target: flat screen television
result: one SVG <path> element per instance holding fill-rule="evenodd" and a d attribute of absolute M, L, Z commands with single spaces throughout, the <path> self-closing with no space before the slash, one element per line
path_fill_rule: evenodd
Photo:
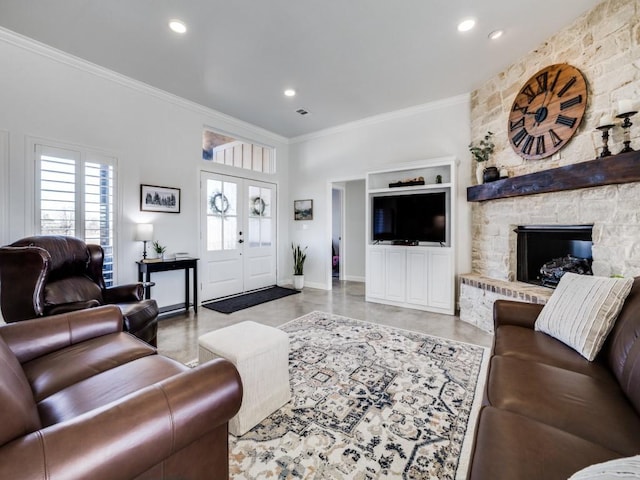
<path fill-rule="evenodd" d="M 432 192 L 428 193 L 381 196 L 373 197 L 372 219 L 373 241 L 379 241 L 435 242 L 440 243 L 446 242 L 447 232 L 447 203 L 446 192 Z"/>

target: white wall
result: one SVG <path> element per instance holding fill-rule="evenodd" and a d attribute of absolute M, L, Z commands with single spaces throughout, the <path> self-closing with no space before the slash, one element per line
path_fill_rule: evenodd
<path fill-rule="evenodd" d="M 470 142 L 470 102 L 468 94 L 399 111 L 310 135 L 293 139 L 290 148 L 290 192 L 293 199 L 313 198 L 314 202 L 314 220 L 307 222 L 290 222 L 293 241 L 309 246 L 307 262 L 305 266 L 305 285 L 330 289 L 330 264 L 325 258 L 331 247 L 331 189 L 326 187 L 330 182 L 365 178 L 366 172 L 390 168 L 396 164 L 449 156 L 455 156 L 459 161 L 457 229 L 456 248 L 457 254 L 456 273 L 465 273 L 471 270 L 470 217 L 466 196 L 466 188 L 470 183 L 470 158 L 467 147 Z"/>
<path fill-rule="evenodd" d="M 0 245 L 5 245 L 9 240 L 9 230 L 8 226 L 9 212 L 9 164 L 8 159 L 9 143 L 9 131 L 0 130 Z"/>
<path fill-rule="evenodd" d="M 346 260 L 344 275 L 345 280 L 359 281 L 364 283 L 366 275 L 366 252 L 363 246 L 366 242 L 366 223 L 365 219 L 366 201 L 366 184 L 365 180 L 353 180 L 345 183 L 345 222 L 344 245 L 345 251 L 343 255 Z"/>
<path fill-rule="evenodd" d="M 22 37 L 0 28 L 0 63 L 3 67 L 0 76 L 0 129 L 9 131 L 9 219 L 3 226 L 3 244 L 34 233 L 33 193 L 33 156 L 25 147 L 29 139 L 34 137 L 106 151 L 118 158 L 119 216 L 116 235 L 117 283 L 124 283 L 137 280 L 136 260 L 141 259 L 142 243 L 133 241 L 135 222 L 154 223 L 155 237 L 171 251 L 186 251 L 195 255 L 199 253 L 199 169 L 231 173 L 230 169 L 201 160 L 201 134 L 204 126 L 256 143 L 276 148 L 277 175 L 262 178 L 278 184 L 280 197 L 278 217 L 279 260 L 278 275 L 289 278 L 289 241 L 288 149 L 287 140 L 264 130 L 168 94 Z M 181 188 L 181 214 L 141 212 L 139 208 L 139 187 L 141 183 Z M 158 273 L 153 295 L 161 306 L 183 302 L 183 272 Z"/>
<path fill-rule="evenodd" d="M 8 242 L 33 233 L 33 156 L 24 148 L 33 137 L 106 151 L 118 158 L 120 220 L 116 239 L 118 284 L 137 279 L 135 261 L 141 257 L 141 244 L 133 241 L 135 222 L 153 222 L 157 239 L 171 251 L 199 252 L 199 171 L 205 169 L 229 174 L 230 169 L 201 161 L 201 136 L 203 126 L 246 140 L 276 148 L 277 175 L 266 180 L 278 183 L 278 283 L 291 279 L 291 240 L 309 246 L 304 282 L 311 287 L 330 288 L 331 216 L 331 182 L 364 178 L 367 172 L 391 167 L 395 164 L 453 155 L 462 161 L 459 172 L 471 171 L 468 150 L 470 101 L 466 95 L 383 115 L 288 141 L 280 136 L 134 81 L 0 28 L 0 63 L 5 66 L 0 77 L 0 130 L 9 131 L 9 218 L 2 227 Z M 180 215 L 139 212 L 139 187 L 141 183 L 178 187 L 182 192 Z M 457 273 L 470 271 L 469 214 L 465 197 L 470 178 L 467 172 L 458 181 Z M 181 272 L 163 273 L 153 291 L 161 306 L 182 301 Z M 314 199 L 314 220 L 293 222 L 293 199 Z"/>

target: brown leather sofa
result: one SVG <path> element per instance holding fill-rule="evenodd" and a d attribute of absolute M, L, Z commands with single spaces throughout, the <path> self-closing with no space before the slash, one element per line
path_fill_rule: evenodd
<path fill-rule="evenodd" d="M 104 252 L 101 246 L 86 244 L 76 237 L 49 235 L 24 238 L 0 249 L 0 304 L 4 320 L 8 323 L 108 304 L 116 304 L 122 311 L 124 318 L 124 329 L 155 347 L 157 343 L 157 327 L 158 307 L 154 299 L 143 300 L 142 283 L 106 287 L 103 272 Z"/>
<path fill-rule="evenodd" d="M 238 372 L 230 362 L 218 359 L 192 369 L 156 353 L 155 349 L 128 333 L 122 332 L 122 314 L 116 306 L 105 306 L 0 326 L 0 478 L 13 480 L 34 479 L 62 480 L 179 479 L 228 479 L 228 420 L 240 409 L 242 388 Z"/>
<path fill-rule="evenodd" d="M 535 331 L 533 327 L 542 305 L 499 300 L 494 303 L 494 319 L 495 335 L 483 406 L 480 412 L 474 443 L 474 449 L 469 476 L 471 480 L 543 480 L 565 479 L 589 464 L 640 454 L 640 279 L 636 278 L 619 316 L 600 353 L 593 362 L 589 362 L 571 348 L 543 333 Z"/>

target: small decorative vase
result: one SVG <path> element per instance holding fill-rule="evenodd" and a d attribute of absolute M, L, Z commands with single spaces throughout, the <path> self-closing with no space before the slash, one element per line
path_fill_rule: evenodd
<path fill-rule="evenodd" d="M 297 290 L 302 290 L 304 286 L 304 275 L 293 275 L 293 279 L 294 287 Z"/>
<path fill-rule="evenodd" d="M 488 167 L 484 169 L 483 174 L 483 179 L 484 183 L 487 183 L 495 181 L 499 179 L 499 170 L 494 166 L 490 167 Z"/>
<path fill-rule="evenodd" d="M 476 178 L 478 185 L 483 184 L 483 170 L 484 172 L 483 164 L 479 162 L 477 163 L 476 172 Z"/>

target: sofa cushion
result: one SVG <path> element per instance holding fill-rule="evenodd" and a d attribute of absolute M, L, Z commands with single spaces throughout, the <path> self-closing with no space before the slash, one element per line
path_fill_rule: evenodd
<path fill-rule="evenodd" d="M 601 462 L 620 457 L 618 453 L 562 430 L 514 413 L 485 406 L 481 411 L 474 444 L 473 462 L 469 476 L 469 480 L 565 480 L 575 472 L 595 462 Z"/>
<path fill-rule="evenodd" d="M 636 278 L 632 289 L 603 349 L 603 357 L 618 380 L 621 387 L 635 407 L 636 411 L 640 414 L 640 278 Z"/>
<path fill-rule="evenodd" d="M 86 270 L 89 259 L 89 253 L 85 243 L 81 240 L 75 237 L 60 235 L 46 235 L 38 236 L 26 237 L 11 244 L 11 246 L 34 246 L 39 247 L 47 251 L 50 257 L 50 280 L 54 280 L 71 276 L 84 274 Z"/>
<path fill-rule="evenodd" d="M 102 372 L 62 389 L 39 402 L 38 407 L 43 426 L 48 426 L 71 419 L 86 412 L 93 410 L 160 381 L 190 369 L 171 359 L 157 355 L 151 355 L 146 357 L 140 358 Z"/>
<path fill-rule="evenodd" d="M 590 361 L 596 357 L 613 325 L 633 284 L 633 279 L 626 279 L 599 277 L 566 273 L 562 277 L 558 286 L 536 320 L 535 329 L 546 333 L 570 346 Z"/>
<path fill-rule="evenodd" d="M 513 357 L 534 362 L 550 365 L 595 377 L 600 377 L 604 379 L 610 379 L 611 373 L 603 367 L 602 362 L 598 361 L 591 362 L 577 354 L 575 350 L 556 339 L 542 332 L 537 332 L 530 328 L 508 325 L 504 325 L 496 330 L 494 341 L 494 355 L 499 355 L 507 357 Z"/>
<path fill-rule="evenodd" d="M 597 378 L 552 366 L 510 357 L 494 356 L 492 359 L 487 388 L 487 397 L 491 406 L 513 412 L 560 429 L 594 443 L 602 445 L 623 455 L 630 455 L 640 451 L 640 418 L 621 390 L 615 378 L 610 374 L 609 379 Z"/>
<path fill-rule="evenodd" d="M 41 426 L 39 417 L 29 384 L 18 361 L 3 339 L 0 337 L 0 425 L 0 446 L 28 433 L 38 430 Z"/>
<path fill-rule="evenodd" d="M 86 276 L 75 276 L 53 281 L 49 281 L 44 288 L 44 304 L 46 315 L 54 314 L 54 308 L 61 305 L 92 301 L 96 304 L 92 306 L 97 306 L 103 303 L 102 293 L 100 287 Z M 71 307 L 71 311 L 78 309 Z M 57 310 L 55 313 L 64 313 Z"/>
<path fill-rule="evenodd" d="M 568 480 L 635 480 L 640 479 L 640 455 L 622 458 L 589 466 L 572 475 Z"/>
<path fill-rule="evenodd" d="M 22 366 L 33 391 L 33 396 L 37 402 L 60 390 L 99 373 L 113 368 L 136 359 L 155 354 L 155 349 L 144 342 L 127 333 L 120 332 L 90 339 L 40 357 L 25 363 Z"/>

